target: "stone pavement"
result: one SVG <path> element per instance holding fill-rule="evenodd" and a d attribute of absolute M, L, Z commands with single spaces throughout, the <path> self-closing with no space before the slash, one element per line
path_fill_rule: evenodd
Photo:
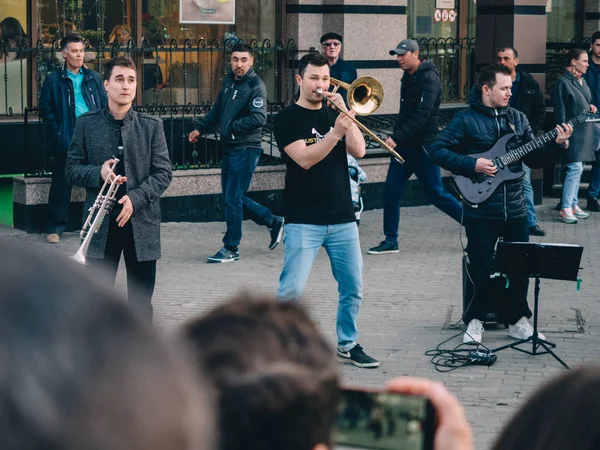
<path fill-rule="evenodd" d="M 368 256 L 365 251 L 381 239 L 382 210 L 364 212 L 360 228 L 364 260 L 364 302 L 359 319 L 360 343 L 383 364 L 379 369 L 371 370 L 342 366 L 343 382 L 380 387 L 387 379 L 402 375 L 425 376 L 444 382 L 460 399 L 473 426 L 478 450 L 488 448 L 505 421 L 541 382 L 562 371 L 562 366 L 548 355 L 532 356 L 513 350 L 499 352 L 497 361 L 492 367 L 472 366 L 445 373 L 438 373 L 424 352 L 458 332 L 442 328 L 452 307 L 450 323 L 459 321 L 461 313 L 461 248 L 458 225 L 432 206 L 402 208 L 399 255 Z M 267 249 L 269 240 L 267 230 L 247 221 L 244 225 L 240 260 L 234 264 L 206 265 L 206 257 L 217 251 L 225 228 L 225 223 L 166 223 L 162 225 L 163 257 L 159 262 L 157 287 L 154 299 L 156 323 L 168 330 L 244 290 L 272 294 L 276 291 L 283 258 L 282 245 L 273 251 Z M 540 225 L 549 232 L 542 242 L 566 242 L 585 246 L 580 275 L 584 279 L 580 293 L 573 282 L 542 280 L 540 302 L 540 328 L 549 340 L 557 344 L 556 353 L 573 367 L 583 363 L 598 363 L 600 359 L 600 303 L 595 284 L 600 275 L 600 214 L 595 214 L 576 225 L 567 225 L 556 220 L 555 199 L 548 199 L 538 210 Z M 321 251 L 317 258 L 305 291 L 305 305 L 333 342 L 337 292 L 325 252 Z M 56 251 L 72 255 L 78 246 L 78 236 L 73 233 L 66 234 L 57 246 L 47 245 L 43 237 L 0 226 L 0 236 L 35 243 L 50 255 Z M 484 333 L 484 343 L 491 348 L 510 342 L 502 328 Z M 574 308 L 579 309 L 585 322 L 580 333 Z M 121 270 L 117 282 L 118 289 L 124 290 L 124 278 Z M 443 347 L 453 347 L 461 342 L 459 336 Z"/>

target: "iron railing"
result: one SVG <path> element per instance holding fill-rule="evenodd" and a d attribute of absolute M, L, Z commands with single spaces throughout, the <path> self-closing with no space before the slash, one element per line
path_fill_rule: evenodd
<path fill-rule="evenodd" d="M 420 57 L 432 61 L 436 67 L 438 71 L 442 86 L 442 100 L 448 102 L 462 101 L 467 99 L 471 87 L 475 80 L 475 38 L 446 38 L 432 39 L 422 38 L 417 40 L 420 48 Z"/>
<path fill-rule="evenodd" d="M 219 167 L 221 159 L 218 130 L 205 136 L 196 144 L 191 144 L 186 140 L 197 119 L 206 115 L 218 94 L 223 80 L 228 71 L 231 50 L 238 41 L 192 41 L 188 39 L 182 43 L 172 40 L 152 46 L 145 39 L 138 48 L 132 40 L 125 46 L 113 45 L 106 47 L 102 44 L 96 48 L 86 47 L 86 65 L 101 73 L 107 59 L 119 54 L 126 54 L 132 57 L 138 66 L 140 93 L 134 102 L 136 110 L 163 118 L 169 150 L 174 169 L 203 168 Z M 46 148 L 45 129 L 42 123 L 37 105 L 43 83 L 48 74 L 62 67 L 63 62 L 57 42 L 47 47 L 40 43 L 30 48 L 24 40 L 18 48 L 2 47 L 3 58 L 0 62 L 0 109 L 0 117 L 22 118 L 24 126 L 25 173 L 31 175 L 44 175 L 51 152 Z M 293 102 L 295 88 L 294 69 L 298 51 L 293 40 L 277 42 L 252 40 L 249 44 L 253 49 L 255 57 L 254 69 L 266 84 L 268 95 L 268 124 L 262 129 L 264 154 L 260 164 L 280 163 L 280 155 L 274 143 L 272 125 L 273 117 L 285 106 Z M 30 86 L 36 86 L 37 96 L 31 96 Z M 27 70 L 34 62 L 35 68 L 29 76 Z"/>

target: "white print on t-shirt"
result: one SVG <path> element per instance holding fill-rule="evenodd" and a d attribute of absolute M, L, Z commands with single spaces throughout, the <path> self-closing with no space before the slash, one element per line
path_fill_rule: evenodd
<path fill-rule="evenodd" d="M 307 145 L 309 145 L 317 143 L 324 139 L 333 129 L 330 125 L 330 129 L 325 135 L 321 135 L 315 128 L 312 128 L 311 133 L 316 136 L 314 137 L 313 137 L 305 139 L 306 146 Z"/>

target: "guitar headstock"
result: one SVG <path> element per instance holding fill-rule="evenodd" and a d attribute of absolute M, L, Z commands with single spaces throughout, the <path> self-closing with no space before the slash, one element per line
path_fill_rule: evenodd
<path fill-rule="evenodd" d="M 580 114 L 572 121 L 574 124 L 581 123 L 589 123 L 600 122 L 600 114 L 594 114 L 590 112 L 585 112 L 585 111 Z"/>

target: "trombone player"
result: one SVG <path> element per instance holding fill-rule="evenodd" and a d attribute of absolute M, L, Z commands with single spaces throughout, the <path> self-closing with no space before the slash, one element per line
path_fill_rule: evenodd
<path fill-rule="evenodd" d="M 398 231 L 400 220 L 400 202 L 405 184 L 413 173 L 417 176 L 428 198 L 432 203 L 460 224 L 462 217 L 462 208 L 459 202 L 443 189 L 439 167 L 431 162 L 422 145 L 434 141 L 439 131 L 438 120 L 442 90 L 440 80 L 434 65 L 431 61 L 420 61 L 419 56 L 419 45 L 415 40 L 405 39 L 398 44 L 396 48 L 389 51 L 390 56 L 396 56 L 399 66 L 404 72 L 401 82 L 401 108 L 392 135 L 385 142 L 402 156 L 405 162 L 401 165 L 394 157 L 390 161 L 383 194 L 384 209 L 383 228 L 385 239 L 376 246 L 368 250 L 368 254 L 377 255 L 399 252 L 398 239 Z"/>
<path fill-rule="evenodd" d="M 132 103 L 136 93 L 137 77 L 135 62 L 127 56 L 117 56 L 104 65 L 104 87 L 108 96 L 108 107 L 82 115 L 78 120 L 68 152 L 66 168 L 66 177 L 70 183 L 87 188 L 84 206 L 84 217 L 88 216 L 87 211 L 92 208 L 103 184 L 109 185 L 118 177 L 114 206 L 91 239 L 85 259 L 91 267 L 104 267 L 110 280 L 114 282 L 122 253 L 125 260 L 129 301 L 151 320 L 153 310 L 151 302 L 156 280 L 156 262 L 160 257 L 160 229 L 161 215 L 159 198 L 169 185 L 172 177 L 170 161 L 164 132 L 161 120 L 133 110 Z M 93 233 L 93 227 L 83 232 Z"/>
<path fill-rule="evenodd" d="M 321 246 L 325 247 L 331 262 L 333 274 L 338 284 L 339 296 L 337 314 L 337 359 L 363 368 L 379 367 L 379 362 L 365 353 L 357 341 L 358 333 L 356 323 L 362 300 L 362 257 L 357 227 L 351 197 L 346 151 L 355 158 L 362 158 L 365 153 L 365 143 L 362 133 L 352 119 L 354 111 L 350 110 L 347 115 L 338 113 L 322 103 L 325 96 L 341 110 L 347 111 L 341 95 L 327 92 L 330 82 L 329 68 L 325 56 L 312 51 L 300 59 L 296 81 L 299 87 L 299 97 L 296 103 L 286 108 L 276 116 L 274 126 L 275 137 L 287 169 L 284 191 L 285 224 L 284 243 L 284 265 L 280 277 L 277 297 L 283 300 L 297 300 L 302 294 L 315 258 Z"/>

